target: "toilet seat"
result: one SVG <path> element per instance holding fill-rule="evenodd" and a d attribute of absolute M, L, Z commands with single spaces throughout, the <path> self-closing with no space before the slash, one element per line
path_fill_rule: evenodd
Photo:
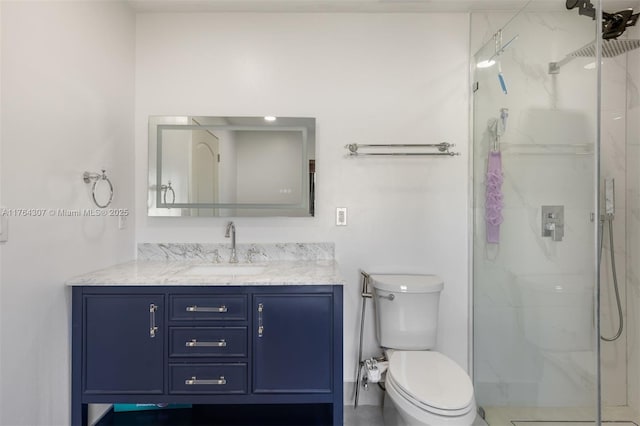
<path fill-rule="evenodd" d="M 389 351 L 389 368 L 386 380 L 400 396 L 418 408 L 439 415 L 449 417 L 463 416 L 474 408 L 475 403 L 472 383 L 466 372 L 453 361 L 439 352 L 431 351 Z"/>

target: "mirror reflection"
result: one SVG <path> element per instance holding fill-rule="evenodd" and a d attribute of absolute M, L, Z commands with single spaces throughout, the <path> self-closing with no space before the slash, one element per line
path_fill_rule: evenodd
<path fill-rule="evenodd" d="M 244 117 L 163 116 L 149 118 L 149 216 L 314 216 L 315 187 L 315 118 L 273 117 Z"/>

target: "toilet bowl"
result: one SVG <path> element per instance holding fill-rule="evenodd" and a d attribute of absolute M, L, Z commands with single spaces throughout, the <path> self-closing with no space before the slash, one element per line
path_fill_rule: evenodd
<path fill-rule="evenodd" d="M 388 351 L 389 367 L 385 380 L 386 392 L 384 404 L 384 418 L 386 426 L 399 425 L 421 426 L 426 425 L 467 426 L 472 425 L 476 417 L 476 407 L 472 383 L 466 372 L 453 361 L 441 353 L 433 351 Z"/>
<path fill-rule="evenodd" d="M 385 379 L 386 389 L 383 414 L 386 426 L 408 425 L 413 426 L 471 426 L 476 418 L 476 406 L 472 382 L 466 372 L 456 363 L 444 355 L 435 351 L 439 297 L 444 285 L 442 280 L 435 275 L 371 274 L 376 312 L 376 334 L 380 346 L 384 348 L 389 363 Z"/>

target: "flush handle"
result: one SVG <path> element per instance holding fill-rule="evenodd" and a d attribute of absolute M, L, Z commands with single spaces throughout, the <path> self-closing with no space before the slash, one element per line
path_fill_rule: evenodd
<path fill-rule="evenodd" d="M 378 295 L 378 298 L 383 299 L 387 299 L 391 301 L 393 301 L 395 299 L 395 295 L 392 293 L 391 293 L 387 295 Z"/>

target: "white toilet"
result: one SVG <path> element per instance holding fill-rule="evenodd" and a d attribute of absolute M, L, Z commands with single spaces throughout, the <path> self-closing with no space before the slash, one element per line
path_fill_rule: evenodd
<path fill-rule="evenodd" d="M 374 295 L 376 314 L 376 333 L 379 343 L 385 350 L 389 363 L 385 381 L 386 391 L 384 402 L 384 419 L 387 426 L 411 425 L 454 426 L 468 426 L 473 424 L 476 417 L 476 406 L 472 383 L 466 372 L 456 363 L 439 352 L 429 350 L 435 348 L 439 299 L 443 286 L 442 279 L 433 275 L 392 275 L 380 274 L 370 276 Z"/>

